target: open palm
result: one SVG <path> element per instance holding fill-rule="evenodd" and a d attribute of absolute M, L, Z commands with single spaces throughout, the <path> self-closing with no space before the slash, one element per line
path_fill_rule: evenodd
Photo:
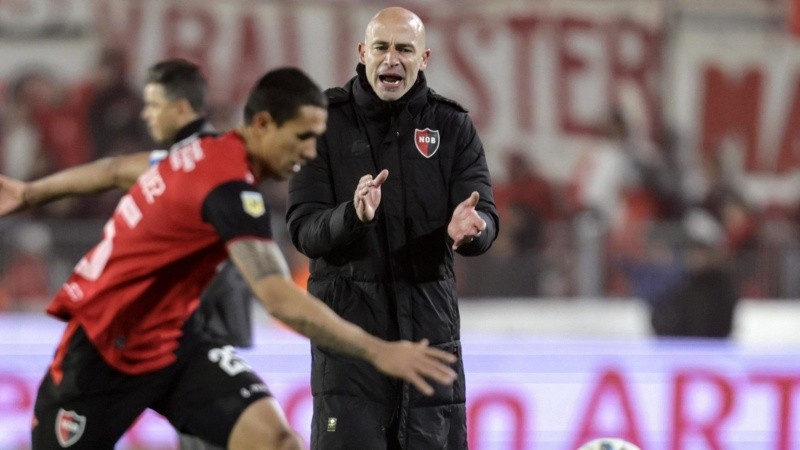
<path fill-rule="evenodd" d="M 365 175 L 360 179 L 354 194 L 354 203 L 357 215 L 360 221 L 365 222 L 369 222 L 373 220 L 381 200 L 381 187 L 388 177 L 388 170 L 384 169 L 377 176 Z"/>

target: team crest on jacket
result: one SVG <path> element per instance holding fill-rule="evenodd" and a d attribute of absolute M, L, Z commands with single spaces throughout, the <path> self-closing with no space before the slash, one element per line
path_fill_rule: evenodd
<path fill-rule="evenodd" d="M 440 142 L 440 135 L 438 130 L 432 130 L 428 128 L 423 130 L 415 129 L 414 139 L 415 145 L 420 154 L 426 158 L 430 158 L 438 151 Z"/>
<path fill-rule="evenodd" d="M 63 409 L 59 409 L 56 419 L 55 426 L 56 437 L 60 445 L 65 448 L 70 446 L 77 442 L 81 437 L 84 431 L 86 423 L 86 417 L 79 415 L 73 411 L 67 411 Z"/>
<path fill-rule="evenodd" d="M 249 215 L 255 218 L 262 216 L 265 212 L 266 209 L 263 197 L 260 192 L 244 191 L 241 194 L 241 198 L 244 211 Z"/>

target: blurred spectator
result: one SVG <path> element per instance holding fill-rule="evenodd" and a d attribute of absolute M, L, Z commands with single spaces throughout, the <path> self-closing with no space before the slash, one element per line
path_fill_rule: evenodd
<path fill-rule="evenodd" d="M 677 284 L 671 289 L 666 290 L 665 295 L 652 305 L 651 323 L 657 336 L 666 336 L 724 338 L 729 337 L 733 328 L 735 311 L 739 296 L 727 267 L 724 247 L 725 231 L 712 215 L 700 208 L 688 213 L 684 222 L 688 242 L 684 257 L 686 272 Z"/>
<path fill-rule="evenodd" d="M 48 97 L 37 103 L 32 112 L 32 117 L 41 136 L 41 145 L 47 153 L 51 171 L 59 170 L 86 162 L 89 156 L 88 145 L 88 132 L 84 122 L 87 104 L 87 99 L 68 85 L 64 84 L 63 80 L 52 78 Z"/>
<path fill-rule="evenodd" d="M 86 159 L 78 163 L 115 155 L 153 149 L 155 145 L 147 132 L 146 126 L 140 118 L 143 105 L 140 92 L 129 80 L 125 51 L 112 47 L 108 47 L 101 50 L 96 64 L 83 82 L 75 86 L 76 97 L 83 99 L 82 109 L 79 115 L 83 129 L 87 132 L 88 136 L 83 148 L 87 149 Z M 111 191 L 90 199 L 72 199 L 79 206 L 73 206 L 70 212 L 73 217 L 105 217 L 111 214 L 122 194 L 121 192 Z"/>
<path fill-rule="evenodd" d="M 668 209 L 661 204 L 662 200 L 669 198 L 673 201 L 677 187 L 675 174 L 660 151 L 649 142 L 634 139 L 622 112 L 614 108 L 601 128 L 601 135 L 596 146 L 585 153 L 578 164 L 569 187 L 569 198 L 573 213 L 588 213 L 595 217 L 603 229 L 611 232 L 613 240 L 615 234 L 622 236 L 621 245 L 640 244 L 643 233 L 642 223 L 662 217 L 664 211 Z"/>
<path fill-rule="evenodd" d="M 563 217 L 563 212 L 550 181 L 545 178 L 531 160 L 520 150 L 512 150 L 507 152 L 505 160 L 506 166 L 507 180 L 494 188 L 495 200 L 501 219 L 505 216 L 513 216 L 516 228 L 511 231 L 513 243 L 511 251 L 515 253 L 532 251 L 537 249 L 541 246 L 544 224 Z M 509 233 L 505 228 L 504 233 Z"/>
<path fill-rule="evenodd" d="M 627 126 L 620 114 L 615 113 L 610 116 L 608 121 L 601 126 L 601 134 L 596 145 L 584 152 L 576 167 L 569 188 L 570 207 L 577 216 L 584 212 L 590 214 L 598 219 L 603 229 L 608 229 L 621 221 L 623 214 L 623 196 L 627 187 L 635 183 L 633 168 L 624 147 L 628 133 Z"/>
<path fill-rule="evenodd" d="M 611 295 L 629 295 L 629 287 L 623 272 L 613 262 L 628 258 L 635 258 L 646 251 L 646 235 L 652 221 L 659 219 L 668 208 L 661 201 L 669 197 L 668 192 L 675 187 L 668 183 L 674 176 L 664 158 L 657 148 L 650 143 L 634 138 L 622 111 L 614 108 L 601 128 L 601 136 L 596 146 L 585 153 L 576 168 L 569 189 L 571 208 L 577 219 L 576 228 L 578 235 L 578 268 L 579 294 L 586 296 Z"/>
<path fill-rule="evenodd" d="M 143 104 L 139 90 L 134 88 L 129 78 L 124 50 L 113 48 L 102 49 L 99 60 L 88 81 L 81 88 L 85 96 L 92 99 L 88 108 L 87 125 L 91 135 L 92 160 L 116 154 L 153 148 L 153 143 L 147 133 L 146 127 L 140 119 Z"/>
<path fill-rule="evenodd" d="M 746 288 L 749 297 L 762 297 L 768 295 L 766 285 L 772 284 L 763 278 L 761 283 L 754 281 L 757 272 L 753 270 L 757 263 L 757 239 L 760 221 L 757 213 L 748 203 L 744 195 L 744 186 L 733 162 L 733 149 L 721 145 L 718 149 L 703 153 L 700 168 L 703 179 L 702 189 L 696 193 L 696 205 L 711 214 L 722 228 L 721 249 L 734 270 L 737 289 Z M 767 274 L 768 277 L 777 277 L 778 273 Z M 757 289 L 758 283 L 763 285 Z"/>
<path fill-rule="evenodd" d="M 459 280 L 459 291 L 461 295 L 476 297 L 539 297 L 547 225 L 561 217 L 562 213 L 550 182 L 537 169 L 533 162 L 521 151 L 508 151 L 505 161 L 507 180 L 493 187 L 498 212 L 503 224 L 503 229 L 494 244 L 492 251 L 467 261 L 459 261 L 462 275 Z"/>
<path fill-rule="evenodd" d="M 50 108 L 54 101 L 56 87 L 53 77 L 45 69 L 31 69 L 20 74 L 11 80 L 7 88 L 3 122 L 3 157 L 1 166 L 3 173 L 21 180 L 29 180 L 48 172 L 52 164 L 42 142 L 42 133 L 35 118 L 39 112 Z"/>
<path fill-rule="evenodd" d="M 501 219 L 503 224 L 503 232 L 499 233 L 491 251 L 467 261 L 457 259 L 458 269 L 458 292 L 461 297 L 535 297 L 539 295 L 540 258 L 538 247 L 539 243 L 526 237 L 526 230 L 531 230 L 538 235 L 542 225 L 527 207 L 517 204 L 512 204 L 507 207 Z"/>
<path fill-rule="evenodd" d="M 699 205 L 711 214 L 721 225 L 723 229 L 723 246 L 726 252 L 734 256 L 748 249 L 752 249 L 758 222 L 755 214 L 749 206 L 742 193 L 743 189 L 732 176 L 726 173 L 723 162 L 724 156 L 721 151 L 705 155 L 703 167 L 706 178 L 706 190 L 704 195 L 701 199 Z"/>
<path fill-rule="evenodd" d="M 680 227 L 674 227 L 663 223 L 654 224 L 649 231 L 645 251 L 637 255 L 630 255 L 619 259 L 619 264 L 630 282 L 630 292 L 634 297 L 644 300 L 650 308 L 670 297 L 678 284 L 683 280 L 685 273 L 685 267 L 679 250 L 683 240 L 684 233 Z"/>
<path fill-rule="evenodd" d="M 4 119 L 4 154 L 2 165 L 4 173 L 25 180 L 84 163 L 93 158 L 115 153 L 123 153 L 153 147 L 139 118 L 141 107 L 139 96 L 128 84 L 124 74 L 124 60 L 121 53 L 114 50 L 105 50 L 95 71 L 87 82 L 72 86 L 67 86 L 47 70 L 37 69 L 22 73 L 9 86 L 9 102 Z M 89 217 L 95 214 L 106 214 L 116 202 L 118 195 L 111 195 L 90 201 L 71 199 L 49 205 L 36 214 L 52 217 Z"/>

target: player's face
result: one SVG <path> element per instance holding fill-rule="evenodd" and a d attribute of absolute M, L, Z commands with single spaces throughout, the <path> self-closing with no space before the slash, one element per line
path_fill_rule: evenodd
<path fill-rule="evenodd" d="M 384 101 L 394 101 L 399 99 L 412 88 L 418 77 L 419 71 L 425 69 L 430 55 L 430 50 L 425 48 L 425 33 L 421 23 L 415 18 L 395 15 L 383 18 L 379 18 L 370 23 L 367 29 L 364 43 L 360 43 L 358 47 L 360 61 L 365 65 L 367 79 L 377 96 Z"/>
<path fill-rule="evenodd" d="M 141 113 L 141 118 L 146 122 L 150 136 L 159 144 L 170 145 L 172 144 L 178 132 L 182 128 L 181 117 L 181 105 L 179 101 L 175 100 L 168 100 L 164 88 L 161 84 L 149 83 L 145 85 L 143 93 L 144 106 Z"/>
<path fill-rule="evenodd" d="M 327 109 L 308 105 L 300 108 L 296 117 L 278 126 L 272 120 L 267 126 L 260 140 L 261 149 L 259 153 L 268 170 L 267 171 L 274 178 L 282 180 L 287 179 L 309 161 L 317 156 L 316 148 L 317 140 L 325 131 L 328 114 Z"/>

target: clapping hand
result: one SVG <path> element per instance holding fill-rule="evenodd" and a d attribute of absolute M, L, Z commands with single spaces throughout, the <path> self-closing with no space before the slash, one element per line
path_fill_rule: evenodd
<path fill-rule="evenodd" d="M 454 242 L 452 247 L 454 251 L 461 246 L 471 243 L 475 238 L 479 237 L 481 233 L 486 227 L 486 223 L 477 212 L 475 208 L 480 198 L 478 192 L 474 191 L 467 199 L 459 204 L 455 209 L 452 217 L 447 229 L 448 234 Z"/>
<path fill-rule="evenodd" d="M 354 204 L 357 215 L 360 221 L 365 223 L 370 222 L 374 219 L 377 208 L 381 200 L 381 186 L 388 177 L 388 170 L 384 169 L 377 176 L 365 175 L 360 179 L 354 194 Z"/>

